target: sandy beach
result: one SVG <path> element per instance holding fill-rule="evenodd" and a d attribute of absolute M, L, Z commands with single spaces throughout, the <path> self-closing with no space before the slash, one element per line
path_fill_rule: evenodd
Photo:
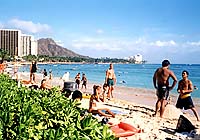
<path fill-rule="evenodd" d="M 115 118 L 110 118 L 109 121 L 114 124 L 118 124 L 120 122 L 124 122 L 129 124 L 133 126 L 138 129 L 142 130 L 142 132 L 128 137 L 120 137 L 121 140 L 126 140 L 124 139 L 133 140 L 162 140 L 169 139 L 167 140 L 188 139 L 196 139 L 196 140 L 200 139 L 200 122 L 197 122 L 196 119 L 192 113 L 187 111 L 182 112 L 178 109 L 176 109 L 174 105 L 177 97 L 171 95 L 171 99 L 170 104 L 167 105 L 164 115 L 164 118 L 161 119 L 158 114 L 155 118 L 152 115 L 155 109 L 155 103 L 157 99 L 155 95 L 155 91 L 153 90 L 136 88 L 132 88 L 115 86 L 114 95 L 114 99 L 104 102 L 110 110 L 119 111 Z M 196 131 L 196 135 L 192 137 L 187 137 L 187 135 L 180 134 L 175 132 L 175 131 L 179 117 L 181 114 L 190 120 L 194 126 L 198 128 Z M 53 80 L 48 80 L 48 83 L 54 86 L 58 86 L 62 88 L 64 84 L 60 77 L 53 77 Z M 88 83 L 86 93 L 84 89 L 80 89 L 83 93 L 92 94 L 92 88 L 95 83 Z M 29 73 L 20 73 L 20 79 L 29 80 Z M 82 107 L 88 108 L 89 103 L 89 99 L 85 98 L 82 101 Z M 39 84 L 42 79 L 42 74 L 37 74 L 36 76 L 37 84 Z M 99 117 L 100 121 L 103 118 Z M 198 111 L 199 113 L 199 108 Z"/>

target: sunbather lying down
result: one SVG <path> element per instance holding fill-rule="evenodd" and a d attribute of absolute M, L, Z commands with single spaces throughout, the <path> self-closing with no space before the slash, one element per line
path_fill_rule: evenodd
<path fill-rule="evenodd" d="M 93 114 L 97 114 L 101 116 L 111 117 L 115 117 L 115 114 L 108 109 L 104 104 L 103 106 L 103 100 L 102 102 L 103 98 L 102 100 L 99 96 L 102 90 L 100 86 L 98 86 L 94 85 L 93 88 L 93 95 L 91 95 L 89 105 L 89 112 L 91 112 Z"/>

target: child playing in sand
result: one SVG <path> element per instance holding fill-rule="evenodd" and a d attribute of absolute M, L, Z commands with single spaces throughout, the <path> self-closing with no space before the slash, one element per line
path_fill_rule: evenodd
<path fill-rule="evenodd" d="M 94 85 L 93 88 L 93 94 L 90 98 L 89 107 L 89 112 L 93 114 L 98 114 L 102 116 L 111 117 L 115 117 L 115 114 L 112 112 L 106 107 L 105 106 L 104 104 L 103 106 L 103 99 L 102 99 L 98 96 L 101 94 L 102 90 L 100 86 L 98 86 Z"/>

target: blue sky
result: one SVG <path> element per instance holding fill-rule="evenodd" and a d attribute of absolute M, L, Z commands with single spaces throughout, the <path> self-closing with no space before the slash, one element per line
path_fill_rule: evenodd
<path fill-rule="evenodd" d="M 12 28 L 21 29 L 23 33 L 34 35 L 36 39 L 41 38 L 52 38 L 60 45 L 80 54 L 93 57 L 101 57 L 122 58 L 135 55 L 136 54 L 142 54 L 144 59 L 148 61 L 148 63 L 161 63 L 163 59 L 169 59 L 173 63 L 200 63 L 199 55 L 200 53 L 200 22 L 199 17 L 200 13 L 200 0 L 1 0 L 0 9 L 0 28 Z"/>

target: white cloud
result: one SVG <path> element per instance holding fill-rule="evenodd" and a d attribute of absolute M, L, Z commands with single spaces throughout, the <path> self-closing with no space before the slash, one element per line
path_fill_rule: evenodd
<path fill-rule="evenodd" d="M 177 43 L 176 42 L 172 40 L 168 41 L 161 41 L 160 40 L 150 43 L 151 46 L 156 46 L 160 47 L 167 46 L 177 46 Z"/>
<path fill-rule="evenodd" d="M 119 39 L 113 38 L 99 38 L 86 37 L 78 39 L 72 41 L 72 47 L 73 47 L 80 50 L 83 49 L 94 49 L 101 51 L 126 51 L 136 51 L 140 52 L 141 51 L 145 51 L 146 49 L 144 48 L 148 46 L 148 44 L 144 38 L 139 38 L 135 40 L 131 39 Z"/>
<path fill-rule="evenodd" d="M 118 44 L 119 43 L 116 43 L 111 40 L 98 39 L 86 37 L 86 38 L 81 39 L 77 40 L 73 40 L 72 45 L 74 47 L 78 49 L 89 49 L 104 50 L 116 51 L 121 49 Z"/>
<path fill-rule="evenodd" d="M 63 42 L 60 40 L 56 41 L 55 41 L 57 45 L 64 47 L 62 46 L 64 46 L 64 42 Z"/>
<path fill-rule="evenodd" d="M 196 46 L 200 46 L 200 41 L 196 42 L 187 42 L 187 45 Z"/>
<path fill-rule="evenodd" d="M 32 21 L 28 21 L 16 19 L 11 19 L 9 22 L 9 24 L 13 27 L 20 29 L 26 32 L 33 33 L 49 32 L 50 32 L 51 29 L 49 25 L 45 24 L 37 23 L 33 23 Z"/>

